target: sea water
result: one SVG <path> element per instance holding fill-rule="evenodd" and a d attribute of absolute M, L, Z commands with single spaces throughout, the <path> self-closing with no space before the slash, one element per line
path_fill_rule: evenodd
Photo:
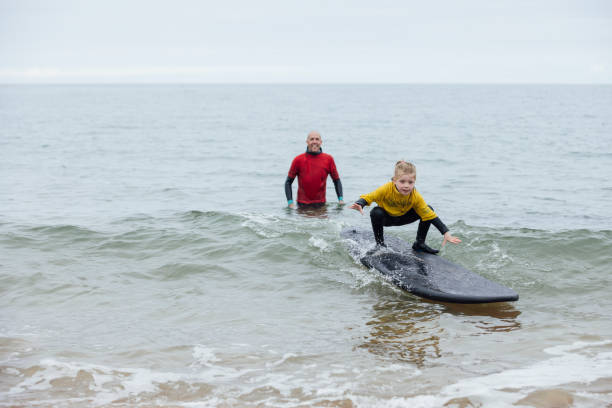
<path fill-rule="evenodd" d="M 612 402 L 612 85 L 191 85 L 109 86 L 0 86 L 0 406 L 57 407 L 420 407 L 609 406 Z M 462 243 L 444 247 L 440 255 L 520 293 L 519 302 L 467 306 L 432 302 L 405 293 L 351 258 L 339 232 L 347 226 L 369 227 L 369 217 L 338 204 L 331 180 L 327 189 L 328 205 L 319 211 L 288 210 L 283 186 L 292 158 L 305 151 L 308 131 L 321 131 L 324 151 L 334 156 L 348 203 L 390 180 L 396 160 L 407 159 L 417 166 L 417 188 Z M 388 228 L 385 232 L 412 242 L 417 225 Z M 432 227 L 427 243 L 439 248 L 442 236 Z"/>

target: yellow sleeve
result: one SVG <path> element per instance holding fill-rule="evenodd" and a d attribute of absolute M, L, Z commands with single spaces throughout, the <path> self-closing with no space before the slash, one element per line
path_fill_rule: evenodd
<path fill-rule="evenodd" d="M 414 202 L 413 207 L 415 211 L 422 221 L 428 221 L 433 219 L 437 217 L 437 215 L 427 204 L 424 199 L 418 191 L 414 190 Z"/>
<path fill-rule="evenodd" d="M 385 191 L 386 192 L 388 188 L 387 183 L 381 186 L 375 190 L 367 194 L 364 194 L 359 197 L 362 198 L 367 202 L 367 205 L 369 205 L 373 202 L 377 202 L 379 204 L 382 199 L 385 195 Z"/>

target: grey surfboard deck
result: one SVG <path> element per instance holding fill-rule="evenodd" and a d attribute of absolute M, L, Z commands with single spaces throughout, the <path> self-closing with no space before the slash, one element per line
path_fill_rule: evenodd
<path fill-rule="evenodd" d="M 386 249 L 365 252 L 374 247 L 375 240 L 371 231 L 352 227 L 348 227 L 341 232 L 341 236 L 347 240 L 347 246 L 352 257 L 367 267 L 376 269 L 395 285 L 417 296 L 438 301 L 457 303 L 486 303 L 516 301 L 519 296 L 514 290 L 492 281 L 472 272 L 464 267 L 448 261 L 440 256 L 413 250 L 410 244 L 398 238 L 386 234 L 385 239 Z"/>

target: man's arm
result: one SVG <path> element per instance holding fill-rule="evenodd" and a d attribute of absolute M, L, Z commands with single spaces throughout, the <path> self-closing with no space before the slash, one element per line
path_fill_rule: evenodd
<path fill-rule="evenodd" d="M 293 208 L 295 205 L 292 198 L 292 184 L 295 178 L 287 177 L 285 183 L 285 192 L 288 204 L 289 207 Z"/>
<path fill-rule="evenodd" d="M 333 181 L 338 200 L 341 203 L 343 203 L 343 193 L 342 184 L 339 178 L 335 180 L 333 180 Z"/>

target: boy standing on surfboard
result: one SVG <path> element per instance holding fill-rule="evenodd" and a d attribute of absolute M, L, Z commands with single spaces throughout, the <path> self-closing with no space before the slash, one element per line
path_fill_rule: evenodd
<path fill-rule="evenodd" d="M 450 234 L 449 230 L 436 214 L 431 206 L 427 204 L 419 192 L 414 188 L 416 180 L 416 167 L 411 163 L 401 160 L 396 163 L 394 175 L 391 182 L 386 183 L 371 193 L 361 195 L 359 199 L 348 208 L 358 210 L 363 216 L 363 207 L 375 202 L 379 205 L 370 211 L 372 227 L 377 245 L 385 246 L 383 226 L 399 226 L 419 221 L 416 239 L 412 247 L 415 250 L 435 254 L 440 251 L 427 246 L 425 242 L 430 225 L 434 225 L 444 237 L 442 247 L 448 242 L 455 244 L 460 243 L 460 239 Z"/>

